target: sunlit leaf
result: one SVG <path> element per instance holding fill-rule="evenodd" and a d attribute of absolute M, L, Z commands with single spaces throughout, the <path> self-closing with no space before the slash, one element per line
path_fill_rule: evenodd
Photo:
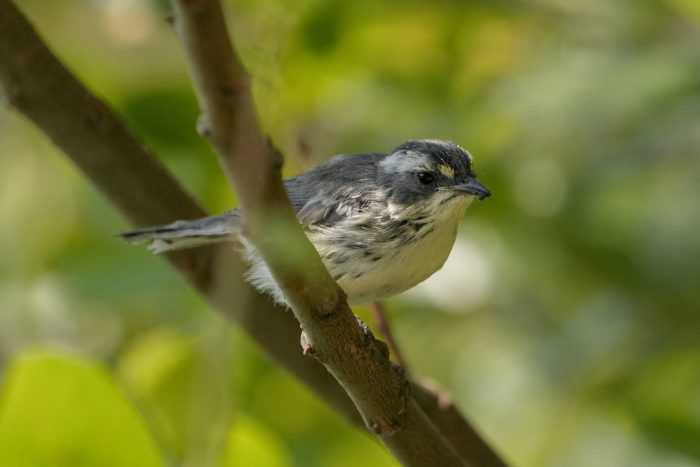
<path fill-rule="evenodd" d="M 235 467 L 248 466 L 271 467 L 287 467 L 292 465 L 290 455 L 287 449 L 278 437 L 263 425 L 248 417 L 238 415 L 228 434 L 225 452 L 219 467 Z"/>
<path fill-rule="evenodd" d="M 140 466 L 161 466 L 161 460 L 156 447 L 138 413 L 102 367 L 81 357 L 55 354 L 48 351 L 25 351 L 12 362 L 5 376 L 0 403 L 0 465 L 16 467 L 52 466 L 61 467 L 99 466 L 103 467 Z"/>
<path fill-rule="evenodd" d="M 165 450 L 174 458 L 205 464 L 204 459 L 218 456 L 228 422 L 228 387 L 226 383 L 226 372 L 219 368 L 212 368 L 201 354 L 201 342 L 191 336 L 178 334 L 163 329 L 144 336 L 125 352 L 118 366 L 120 378 L 151 424 L 155 434 Z"/>

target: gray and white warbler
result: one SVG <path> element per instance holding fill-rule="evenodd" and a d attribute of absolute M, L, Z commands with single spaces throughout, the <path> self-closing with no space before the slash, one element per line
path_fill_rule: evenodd
<path fill-rule="evenodd" d="M 422 282 L 443 266 L 455 242 L 459 218 L 475 197 L 483 201 L 491 192 L 475 179 L 471 154 L 454 143 L 440 140 L 414 140 L 403 143 L 388 153 L 369 153 L 336 156 L 310 171 L 284 181 L 289 198 L 300 222 L 329 272 L 346 294 L 350 303 L 366 303 L 400 293 Z M 258 252 L 243 236 L 243 220 L 239 210 L 234 209 L 223 214 L 190 221 L 179 221 L 163 226 L 135 230 L 121 234 L 124 239 L 134 243 L 148 243 L 151 251 L 157 253 L 211 243 L 231 241 L 240 243 L 250 267 L 246 277 L 258 290 L 270 294 L 277 302 L 286 303 L 284 296 Z"/>

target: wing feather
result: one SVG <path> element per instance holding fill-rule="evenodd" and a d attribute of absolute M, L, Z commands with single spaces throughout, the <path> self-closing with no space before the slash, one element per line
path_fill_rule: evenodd
<path fill-rule="evenodd" d="M 285 188 L 300 221 L 304 225 L 330 226 L 344 219 L 360 214 L 373 202 L 377 191 L 377 161 L 384 155 L 378 154 L 365 154 L 352 156 L 339 156 L 332 159 L 311 171 L 285 181 Z"/>

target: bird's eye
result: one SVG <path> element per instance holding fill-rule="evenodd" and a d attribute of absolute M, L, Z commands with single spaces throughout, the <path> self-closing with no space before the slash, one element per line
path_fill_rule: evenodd
<path fill-rule="evenodd" d="M 435 177 L 433 173 L 425 171 L 422 171 L 417 173 L 417 177 L 419 182 L 425 185 L 428 185 L 432 183 L 435 179 Z"/>

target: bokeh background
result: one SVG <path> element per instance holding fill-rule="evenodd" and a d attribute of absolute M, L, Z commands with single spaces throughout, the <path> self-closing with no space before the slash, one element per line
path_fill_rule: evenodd
<path fill-rule="evenodd" d="M 240 52 L 255 77 L 255 91 L 264 126 L 287 155 L 286 171 L 290 176 L 339 152 L 388 150 L 408 138 L 451 138 L 475 154 L 477 173 L 495 196 L 470 208 L 446 268 L 411 292 L 385 303 L 413 373 L 439 382 L 500 452 L 516 466 L 648 466 L 685 467 L 700 466 L 700 3 L 695 0 L 524 1 L 231 0 L 226 5 Z M 52 145 L 24 119 L 4 108 L 0 110 L 0 466 L 188 466 L 341 467 L 398 465 L 373 439 L 346 425 L 299 383 L 273 365 L 244 334 L 224 323 L 159 259 L 112 237 L 129 226 Z M 208 146 L 195 133 L 196 105 L 177 42 L 165 19 L 168 2 L 137 0 L 23 0 L 18 2 L 54 50 L 89 87 L 109 102 L 213 213 L 227 209 L 235 202 Z"/>

